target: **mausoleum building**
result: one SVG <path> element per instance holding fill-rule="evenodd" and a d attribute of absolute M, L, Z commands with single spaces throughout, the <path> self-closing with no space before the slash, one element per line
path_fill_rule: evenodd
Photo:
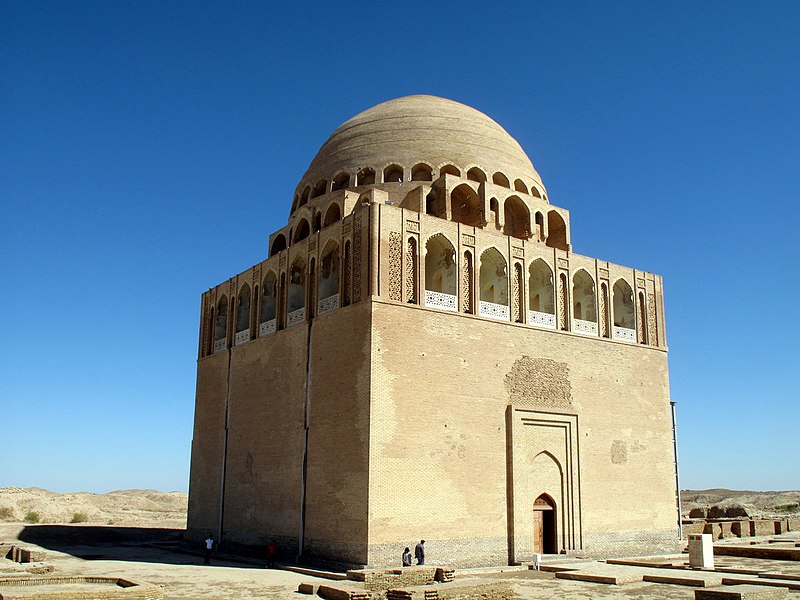
<path fill-rule="evenodd" d="M 202 294 L 196 404 L 190 482 L 188 526 L 190 535 L 202 539 L 211 531 L 224 543 L 263 547 L 272 539 L 291 556 L 369 566 L 397 565 L 403 548 L 425 538 L 431 562 L 458 565 L 503 564 L 529 560 L 534 552 L 582 554 L 639 554 L 674 551 L 679 538 L 674 455 L 661 276 L 572 252 L 569 211 L 552 204 L 544 183 L 520 145 L 491 118 L 462 104 L 436 97 L 414 95 L 380 104 L 346 121 L 324 143 L 298 184 L 286 225 L 269 236 L 267 258 Z"/>

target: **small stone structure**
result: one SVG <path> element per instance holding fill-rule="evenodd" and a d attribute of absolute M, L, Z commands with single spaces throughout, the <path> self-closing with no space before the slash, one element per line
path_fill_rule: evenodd
<path fill-rule="evenodd" d="M 120 578 L 83 576 L 50 576 L 48 577 L 22 577 L 0 578 L 0 600 L 12 600 L 16 598 L 32 598 L 30 588 L 36 588 L 34 597 L 38 600 L 163 600 L 163 588 L 158 585 L 143 584 Z"/>
<path fill-rule="evenodd" d="M 688 544 L 689 558 L 689 564 L 691 568 L 714 569 L 714 551 L 712 537 L 710 534 L 693 534 L 689 536 Z"/>

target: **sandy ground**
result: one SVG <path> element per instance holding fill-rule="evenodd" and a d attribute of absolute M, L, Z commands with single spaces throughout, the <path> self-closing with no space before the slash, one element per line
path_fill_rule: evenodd
<path fill-rule="evenodd" d="M 165 600 L 228 599 L 279 599 L 308 597 L 295 593 L 300 582 L 331 584 L 329 580 L 289 571 L 214 559 L 209 567 L 202 564 L 202 557 L 159 547 L 165 535 L 154 529 L 154 546 L 143 539 L 129 542 L 82 544 L 80 533 L 82 525 L 70 525 L 71 534 L 53 543 L 36 544 L 47 551 L 46 563 L 54 568 L 52 575 L 114 576 L 127 578 L 139 583 L 163 584 Z M 554 598 L 693 598 L 693 588 L 640 583 L 616 586 L 557 580 L 549 573 L 528 571 L 498 574 L 458 575 L 458 581 L 499 577 L 513 582 L 519 599 L 540 600 Z M 30 539 L 37 526 L 7 523 L 0 526 L 0 540 Z M 23 575 L 31 565 L 20 565 L 0 558 L 0 576 Z"/>
<path fill-rule="evenodd" d="M 47 552 L 46 565 L 53 568 L 52 575 L 70 575 L 120 577 L 163 586 L 166 600 L 277 598 L 304 598 L 295 592 L 301 582 L 324 584 L 331 580 L 281 569 L 265 569 L 263 565 L 215 558 L 210 566 L 203 565 L 202 556 L 187 552 L 179 543 L 185 526 L 187 494 L 179 492 L 162 493 L 151 490 L 130 490 L 101 494 L 57 494 L 42 489 L 0 488 L 0 540 L 43 549 Z M 556 579 L 550 572 L 517 571 L 499 574 L 457 572 L 458 581 L 499 577 L 513 583 L 518 597 L 524 600 L 559 598 L 694 598 L 694 587 L 637 582 L 618 586 Z M 42 565 L 22 565 L 0 558 L 0 577 L 21 576 Z M 751 496 L 747 500 L 760 506 L 791 504 L 794 492 L 774 492 L 770 498 Z M 735 496 L 725 491 L 692 492 L 697 503 L 717 504 Z M 615 567 L 587 561 L 586 568 L 597 571 Z M 33 511 L 39 514 L 39 524 L 20 522 Z M 77 514 L 88 519 L 85 523 L 71 524 Z M 796 563 L 785 568 L 793 574 L 798 573 Z M 726 558 L 725 562 L 744 563 L 748 560 Z"/>

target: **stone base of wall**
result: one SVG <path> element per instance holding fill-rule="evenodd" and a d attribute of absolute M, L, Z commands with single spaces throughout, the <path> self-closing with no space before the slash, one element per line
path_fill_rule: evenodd
<path fill-rule="evenodd" d="M 63 576 L 29 578 L 27 577 L 0 578 L 0 598 L 6 598 L 10 600 L 17 597 L 16 591 L 21 598 L 35 598 L 39 600 L 163 600 L 163 589 L 161 585 L 140 584 L 126 579 L 105 577 Z M 40 586 L 47 586 L 46 590 L 37 590 L 35 595 L 31 597 L 30 588 L 35 588 Z M 51 587 L 64 586 L 62 590 Z M 96 589 L 85 589 L 97 585 Z M 75 589 L 70 589 L 70 586 L 79 586 Z"/>
<path fill-rule="evenodd" d="M 616 557 L 673 554 L 681 552 L 685 545 L 685 540 L 678 539 L 677 527 L 675 530 L 659 531 L 588 533 L 583 536 L 584 548 L 580 550 L 567 552 L 571 555 L 591 557 Z"/>
<path fill-rule="evenodd" d="M 486 566 L 507 565 L 509 561 L 508 538 L 504 537 L 492 538 L 426 539 L 426 565 L 452 566 L 461 568 Z M 413 550 L 418 540 L 404 542 L 369 545 L 369 567 L 400 566 L 403 549 L 407 546 Z"/>
<path fill-rule="evenodd" d="M 445 585 L 429 586 L 415 586 L 387 590 L 386 595 L 387 600 L 508 600 L 516 598 L 513 585 L 509 582 L 495 581 L 483 581 L 477 582 L 473 581 L 468 583 L 450 583 Z"/>

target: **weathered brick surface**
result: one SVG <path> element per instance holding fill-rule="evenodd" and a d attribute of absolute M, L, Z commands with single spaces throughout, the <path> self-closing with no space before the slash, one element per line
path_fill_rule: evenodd
<path fill-rule="evenodd" d="M 0 598 L 12 600 L 18 596 L 14 591 L 19 591 L 20 597 L 31 598 L 30 589 L 39 586 L 65 586 L 63 590 L 54 590 L 50 587 L 46 590 L 37 590 L 35 597 L 39 600 L 163 600 L 163 589 L 160 585 L 139 584 L 129 580 L 105 577 L 75 576 L 49 576 L 36 578 L 26 577 L 0 578 Z M 88 584 L 96 584 L 98 588 L 90 590 L 83 589 Z M 82 587 L 74 589 L 68 587 L 77 584 Z"/>

